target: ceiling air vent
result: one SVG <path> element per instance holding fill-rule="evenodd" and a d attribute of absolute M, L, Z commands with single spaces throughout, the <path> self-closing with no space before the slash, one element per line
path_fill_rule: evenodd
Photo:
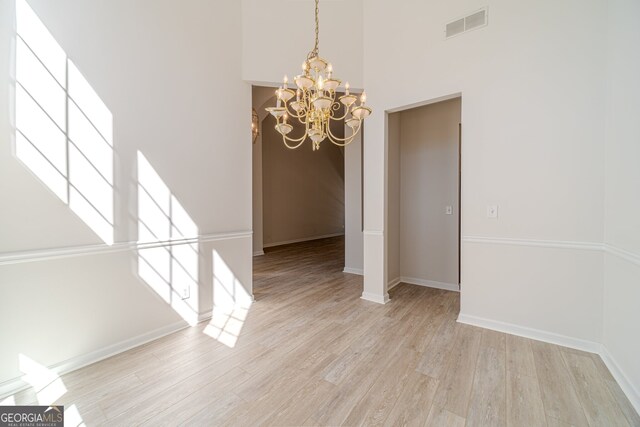
<path fill-rule="evenodd" d="M 487 25 L 487 8 L 483 8 L 468 15 L 448 23 L 445 29 L 446 39 L 468 31 L 482 27 Z"/>

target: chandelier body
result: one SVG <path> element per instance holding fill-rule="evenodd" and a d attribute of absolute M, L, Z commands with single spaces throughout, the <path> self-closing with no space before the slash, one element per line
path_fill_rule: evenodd
<path fill-rule="evenodd" d="M 318 0 L 315 0 L 315 20 L 316 28 L 314 49 L 310 51 L 302 65 L 302 73 L 294 78 L 296 90 L 288 88 L 288 79 L 286 75 L 283 80 L 283 85 L 276 90 L 276 106 L 265 109 L 276 118 L 275 129 L 282 135 L 284 144 L 291 149 L 299 148 L 307 139 L 311 139 L 313 151 L 319 149 L 320 143 L 326 139 L 338 146 L 345 146 L 354 140 L 361 128 L 363 120 L 371 114 L 372 110 L 366 106 L 366 93 L 361 93 L 359 105 L 357 103 L 358 97 L 350 93 L 348 81 L 344 86 L 345 90 L 343 95 L 339 96 L 337 91 L 341 85 L 341 81 L 333 76 L 333 66 L 318 55 L 319 37 Z M 341 138 L 334 135 L 331 130 L 331 121 L 343 121 L 351 130 L 351 135 Z M 287 120 L 296 120 L 304 126 L 304 134 L 299 137 L 288 136 L 294 127 Z"/>

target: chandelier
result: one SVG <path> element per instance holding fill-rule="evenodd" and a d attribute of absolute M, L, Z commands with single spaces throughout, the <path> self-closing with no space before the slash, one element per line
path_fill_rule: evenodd
<path fill-rule="evenodd" d="M 370 115 L 372 110 L 366 106 L 366 92 L 361 93 L 359 106 L 356 104 L 358 97 L 350 93 L 348 81 L 344 86 L 344 95 L 338 96 L 337 91 L 342 81 L 334 77 L 332 64 L 319 56 L 319 31 L 318 6 L 319 0 L 315 0 L 315 46 L 309 53 L 302 65 L 302 73 L 294 78 L 296 91 L 288 87 L 288 76 L 284 76 L 283 85 L 276 90 L 276 106 L 265 109 L 276 118 L 275 129 L 282 135 L 284 144 L 291 149 L 299 148 L 307 138 L 311 139 L 313 151 L 318 150 L 321 142 L 327 139 L 334 144 L 340 146 L 345 146 L 351 142 L 361 129 L 362 121 Z M 352 131 L 350 136 L 343 138 L 338 137 L 331 132 L 331 122 L 343 121 Z M 288 120 L 296 120 L 304 126 L 304 134 L 299 137 L 289 137 L 293 127 Z"/>

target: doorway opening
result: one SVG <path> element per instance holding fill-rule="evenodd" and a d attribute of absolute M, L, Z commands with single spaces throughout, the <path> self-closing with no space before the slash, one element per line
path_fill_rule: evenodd
<path fill-rule="evenodd" d="M 457 96 L 424 105 L 388 113 L 388 173 L 387 177 L 388 193 L 387 217 L 388 289 L 403 283 L 459 292 L 460 287 L 461 191 L 461 97 Z"/>
<path fill-rule="evenodd" d="M 258 135 L 253 144 L 253 242 L 254 264 L 254 296 L 258 300 L 273 287 L 262 282 L 273 275 L 296 271 L 299 277 L 312 271 L 318 273 L 317 279 L 321 279 L 321 274 L 342 274 L 345 266 L 345 232 L 346 200 L 350 195 L 345 186 L 345 151 L 351 147 L 339 147 L 326 140 L 321 143 L 319 150 L 313 152 L 311 142 L 306 142 L 296 149 L 287 148 L 275 127 L 276 120 L 264 108 L 276 105 L 275 87 L 252 86 L 252 105 L 258 117 Z M 289 136 L 298 139 L 304 132 L 304 125 L 293 119 L 288 122 L 294 126 Z M 332 126 L 332 134 L 342 138 L 345 134 L 345 126 L 343 121 Z"/>

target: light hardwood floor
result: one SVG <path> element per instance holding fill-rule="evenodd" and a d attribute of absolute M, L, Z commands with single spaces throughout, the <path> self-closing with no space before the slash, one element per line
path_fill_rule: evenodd
<path fill-rule="evenodd" d="M 67 391 L 56 403 L 75 406 L 86 425 L 368 425 L 487 426 L 640 426 L 640 420 L 599 356 L 457 323 L 459 293 L 402 284 L 391 290 L 391 303 L 380 305 L 361 300 L 362 277 L 342 273 L 343 239 L 336 238 L 269 249 L 265 256 L 254 258 L 254 290 L 256 301 L 244 320 L 241 314 L 227 320 L 225 343 L 236 342 L 232 349 L 208 335 L 206 322 L 61 377 Z M 32 389 L 15 395 L 17 403 L 35 403 L 35 396 Z"/>

